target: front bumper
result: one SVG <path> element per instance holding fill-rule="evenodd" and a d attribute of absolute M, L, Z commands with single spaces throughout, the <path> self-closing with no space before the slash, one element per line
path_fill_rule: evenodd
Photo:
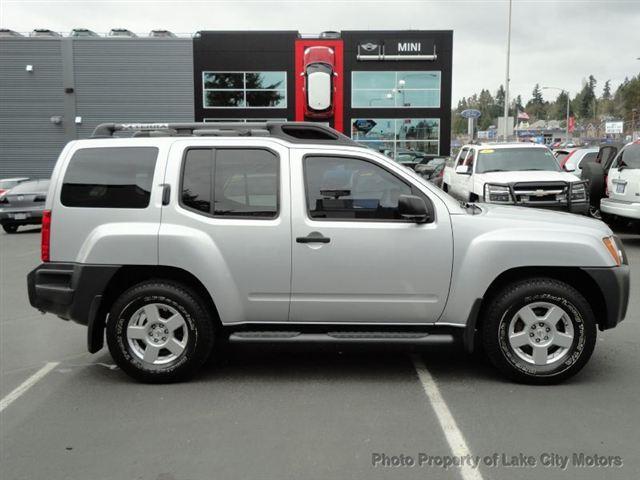
<path fill-rule="evenodd" d="M 598 286 L 603 295 L 606 309 L 606 318 L 598 320 L 601 331 L 613 328 L 624 319 L 627 311 L 630 293 L 630 267 L 626 264 L 616 267 L 602 267 L 582 268 L 582 270 L 592 278 Z"/>
<path fill-rule="evenodd" d="M 633 219 L 640 219 L 640 202 L 624 202 L 607 198 L 602 198 L 600 204 L 600 208 L 601 212 L 612 215 L 616 215 L 621 217 Z"/>

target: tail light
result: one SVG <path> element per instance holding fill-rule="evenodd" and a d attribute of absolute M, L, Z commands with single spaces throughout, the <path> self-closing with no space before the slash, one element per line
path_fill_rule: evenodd
<path fill-rule="evenodd" d="M 51 210 L 44 210 L 42 218 L 41 241 L 41 260 L 44 262 L 50 262 L 50 241 L 51 219 Z"/>
<path fill-rule="evenodd" d="M 0 187 L 0 196 L 4 194 L 7 190 L 5 189 L 1 189 Z"/>

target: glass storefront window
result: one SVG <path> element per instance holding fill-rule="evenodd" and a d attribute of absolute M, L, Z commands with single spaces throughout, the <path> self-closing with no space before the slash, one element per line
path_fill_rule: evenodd
<path fill-rule="evenodd" d="M 202 76 L 203 86 L 203 108 L 286 108 L 287 104 L 286 72 L 203 72 Z"/>
<path fill-rule="evenodd" d="M 366 146 L 372 148 L 395 159 L 399 152 L 406 151 L 434 154 L 439 154 L 440 124 L 440 119 L 415 118 L 399 119 L 385 119 L 381 118 L 367 119 L 361 118 L 351 120 L 351 137 Z"/>
<path fill-rule="evenodd" d="M 381 71 L 353 71 L 352 76 L 352 108 L 440 108 L 440 95 L 441 71 L 399 71 L 395 72 Z"/>

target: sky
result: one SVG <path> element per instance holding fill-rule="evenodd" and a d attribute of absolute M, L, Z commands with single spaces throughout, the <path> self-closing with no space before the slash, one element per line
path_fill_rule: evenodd
<path fill-rule="evenodd" d="M 303 33 L 316 33 L 327 30 L 382 30 L 413 29 L 454 30 L 453 65 L 453 107 L 462 96 L 467 96 L 486 88 L 493 92 L 505 81 L 508 0 L 451 0 L 447 1 L 357 0 L 344 1 L 330 0 L 234 0 L 0 0 L 0 26 L 24 33 L 40 27 L 66 33 L 73 28 L 88 28 L 97 32 L 106 32 L 112 28 L 127 28 L 143 35 L 152 29 L 167 29 L 177 33 L 191 33 L 202 30 L 297 30 Z M 519 94 L 527 101 L 535 84 L 564 88 L 574 94 L 581 89 L 585 78 L 592 73 L 598 81 L 597 92 L 609 78 L 614 88 L 623 80 L 640 72 L 640 0 L 513 0 L 511 50 L 511 99 Z M 553 100 L 559 92 L 550 90 L 542 92 L 547 100 Z"/>

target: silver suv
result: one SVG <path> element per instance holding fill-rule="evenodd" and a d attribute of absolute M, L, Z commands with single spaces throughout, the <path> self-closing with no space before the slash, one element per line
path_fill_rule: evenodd
<path fill-rule="evenodd" d="M 458 337 L 468 351 L 481 350 L 497 368 L 518 382 L 555 383 L 580 371 L 594 350 L 597 329 L 611 329 L 625 316 L 629 293 L 629 267 L 621 244 L 603 222 L 570 214 L 509 206 L 461 204 L 405 167 L 327 127 L 312 123 L 264 123 L 232 124 L 105 124 L 96 128 L 93 138 L 70 142 L 61 153 L 53 174 L 42 229 L 42 264 L 28 275 L 29 299 L 34 308 L 88 325 L 88 351 L 101 350 L 104 336 L 114 360 L 128 375 L 145 382 L 167 382 L 182 379 L 196 371 L 225 342 L 362 342 L 424 344 Z M 133 130 L 129 139 L 113 133 Z"/>

